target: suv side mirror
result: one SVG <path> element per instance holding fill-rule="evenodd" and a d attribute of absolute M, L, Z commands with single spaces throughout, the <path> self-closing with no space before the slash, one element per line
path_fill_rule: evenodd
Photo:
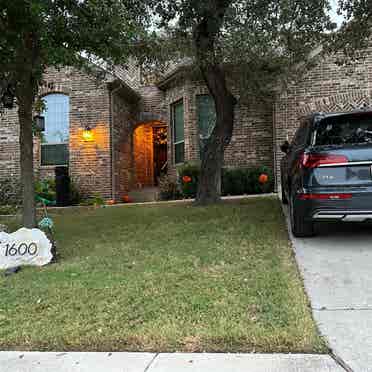
<path fill-rule="evenodd" d="M 288 141 L 285 141 L 280 147 L 281 151 L 286 154 L 288 154 L 290 152 L 291 146 Z"/>

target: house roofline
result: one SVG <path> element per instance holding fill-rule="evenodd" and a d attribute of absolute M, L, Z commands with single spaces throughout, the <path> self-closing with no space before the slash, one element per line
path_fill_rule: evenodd
<path fill-rule="evenodd" d="M 116 77 L 113 81 L 108 82 L 107 85 L 110 91 L 119 88 L 117 91 L 130 103 L 134 104 L 138 102 L 141 98 L 140 94 L 138 93 L 132 88 L 120 79 Z"/>
<path fill-rule="evenodd" d="M 193 65 L 190 63 L 184 63 L 176 66 L 157 81 L 155 85 L 161 90 L 165 90 L 171 83 L 172 81 L 189 73 L 193 70 Z"/>

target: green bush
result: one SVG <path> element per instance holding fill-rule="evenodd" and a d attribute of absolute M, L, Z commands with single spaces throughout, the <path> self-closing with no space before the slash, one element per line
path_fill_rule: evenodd
<path fill-rule="evenodd" d="M 263 166 L 257 167 L 235 168 L 225 168 L 222 170 L 221 191 L 222 195 L 234 195 L 255 194 L 266 193 L 272 191 L 274 185 L 272 173 L 267 167 Z M 187 163 L 179 168 L 178 167 L 179 181 L 181 188 L 182 196 L 186 198 L 193 198 L 196 196 L 200 171 L 199 165 Z M 259 178 L 262 173 L 268 175 L 268 182 L 264 184 L 259 183 Z"/>
<path fill-rule="evenodd" d="M 56 202 L 56 191 L 55 180 L 53 179 L 42 179 L 44 180 L 40 180 L 36 181 L 35 186 L 35 193 L 37 197 L 45 199 L 49 201 L 53 204 Z"/>
<path fill-rule="evenodd" d="M 8 205 L 14 206 L 21 205 L 22 203 L 22 189 L 20 184 L 19 181 L 14 180 L 9 178 L 10 179 L 6 179 L 0 180 L 0 205 L 3 206 L 10 206 Z"/>
<path fill-rule="evenodd" d="M 73 205 L 78 205 L 85 199 L 86 199 L 83 194 L 78 187 L 76 183 L 71 180 L 70 185 L 70 204 Z"/>
<path fill-rule="evenodd" d="M 222 191 L 222 195 L 241 195 L 246 193 L 246 186 L 247 182 L 246 181 L 247 177 L 246 174 L 246 170 L 238 168 L 231 169 L 223 169 L 222 174 L 222 183 L 221 187 Z"/>
<path fill-rule="evenodd" d="M 184 165 L 179 167 L 178 170 L 179 179 L 179 183 L 181 187 L 182 196 L 185 198 L 194 198 L 197 193 L 198 182 L 200 171 L 200 167 L 198 164 L 186 163 Z"/>
<path fill-rule="evenodd" d="M 0 205 L 0 215 L 13 215 L 17 214 L 19 209 L 18 206 L 14 205 Z"/>
<path fill-rule="evenodd" d="M 263 166 L 258 167 L 240 168 L 227 168 L 223 170 L 222 177 L 222 195 L 234 195 L 253 194 L 266 193 L 272 191 L 273 187 L 273 179 L 272 174 L 268 168 Z M 268 174 L 268 182 L 265 184 L 260 184 L 259 180 L 261 174 Z"/>
<path fill-rule="evenodd" d="M 93 196 L 81 201 L 80 205 L 89 206 L 100 206 L 105 205 L 105 200 L 98 194 L 94 194 Z"/>
<path fill-rule="evenodd" d="M 51 179 L 47 179 L 39 180 L 35 183 L 35 190 L 36 196 L 47 200 L 51 202 L 51 204 L 56 204 L 56 188 L 55 181 L 52 177 Z M 76 184 L 72 181 L 70 181 L 70 205 L 77 205 L 81 203 L 84 198 Z"/>

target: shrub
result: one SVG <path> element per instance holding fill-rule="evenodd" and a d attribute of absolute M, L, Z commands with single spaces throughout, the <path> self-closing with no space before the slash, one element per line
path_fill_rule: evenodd
<path fill-rule="evenodd" d="M 222 191 L 222 195 L 236 195 L 253 194 L 266 193 L 272 191 L 274 186 L 272 174 L 268 168 L 264 166 L 240 168 L 224 168 L 222 171 L 221 187 Z M 194 164 L 186 163 L 186 164 L 178 168 L 179 180 L 181 187 L 182 196 L 186 198 L 193 198 L 196 196 L 200 172 L 200 168 L 198 164 Z M 268 182 L 264 184 L 259 183 L 259 178 L 262 173 L 268 175 Z"/>
<path fill-rule="evenodd" d="M 51 202 L 51 204 L 55 204 L 56 200 L 56 191 L 55 180 L 53 179 L 43 179 L 45 180 L 40 180 L 36 181 L 35 186 L 35 192 L 37 197 L 45 199 Z"/>
<path fill-rule="evenodd" d="M 200 171 L 200 167 L 198 164 L 186 163 L 184 165 L 179 167 L 178 170 L 179 179 L 179 183 L 181 187 L 182 196 L 186 198 L 194 198 L 197 193 L 198 182 Z"/>
<path fill-rule="evenodd" d="M 166 175 L 162 175 L 159 179 L 160 199 L 163 200 L 172 200 L 179 199 L 181 195 L 180 194 L 179 188 L 177 182 L 173 180 L 170 176 Z"/>
<path fill-rule="evenodd" d="M 223 169 L 222 174 L 222 182 L 221 187 L 222 191 L 222 195 L 241 195 L 246 193 L 247 180 L 246 169 L 234 168 L 232 169 Z"/>
<path fill-rule="evenodd" d="M 246 193 L 264 193 L 272 191 L 273 187 L 273 177 L 270 171 L 267 167 L 263 166 L 259 167 L 255 167 L 250 169 L 248 174 L 247 175 L 247 188 L 248 192 Z M 258 181 L 261 174 L 267 174 L 268 176 L 268 182 L 264 184 L 260 184 L 260 182 Z"/>
<path fill-rule="evenodd" d="M 80 190 L 75 182 L 71 180 L 70 185 L 70 204 L 73 205 L 78 205 L 85 199 L 83 194 Z"/>
<path fill-rule="evenodd" d="M 264 193 L 272 191 L 273 187 L 273 178 L 271 173 L 267 167 L 261 166 L 260 167 L 240 168 L 224 169 L 222 176 L 222 195 L 232 195 L 255 194 Z M 260 184 L 259 180 L 261 174 L 268 174 L 268 182 L 264 184 Z"/>
<path fill-rule="evenodd" d="M 93 196 L 88 198 L 84 200 L 80 203 L 81 205 L 90 206 L 100 206 L 105 205 L 105 200 L 98 194 L 94 194 Z"/>
<path fill-rule="evenodd" d="M 50 201 L 52 205 L 56 203 L 56 190 L 55 179 L 52 178 L 40 180 L 35 183 L 35 190 L 36 196 Z M 70 205 L 79 205 L 84 198 L 78 187 L 74 181 L 70 181 Z"/>
<path fill-rule="evenodd" d="M 13 215 L 17 214 L 18 210 L 18 206 L 12 205 L 0 205 L 0 215 Z M 1 228 L 0 231 L 2 231 Z"/>
<path fill-rule="evenodd" d="M 5 180 L 0 180 L 0 205 L 4 206 L 13 205 L 11 206 L 21 205 L 22 203 L 22 190 L 21 186 L 19 182 L 13 179 L 3 179 Z"/>

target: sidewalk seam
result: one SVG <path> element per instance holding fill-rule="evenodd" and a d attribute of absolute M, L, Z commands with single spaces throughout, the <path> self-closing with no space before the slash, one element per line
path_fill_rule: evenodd
<path fill-rule="evenodd" d="M 352 368 L 340 357 L 333 353 L 332 349 L 330 352 L 330 355 L 338 365 L 342 368 L 347 372 L 354 372 Z"/>
<path fill-rule="evenodd" d="M 150 368 L 155 360 L 159 355 L 159 353 L 156 353 L 149 363 L 148 364 L 144 370 L 144 372 L 148 372 Z"/>

